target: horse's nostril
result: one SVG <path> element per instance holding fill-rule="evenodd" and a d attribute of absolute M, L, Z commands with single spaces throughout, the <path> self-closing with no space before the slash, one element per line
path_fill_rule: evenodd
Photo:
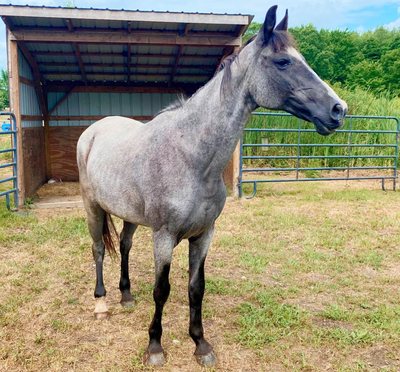
<path fill-rule="evenodd" d="M 344 111 L 342 105 L 340 104 L 335 104 L 333 108 L 332 109 L 332 118 L 336 119 L 336 120 L 340 119 L 343 115 Z"/>

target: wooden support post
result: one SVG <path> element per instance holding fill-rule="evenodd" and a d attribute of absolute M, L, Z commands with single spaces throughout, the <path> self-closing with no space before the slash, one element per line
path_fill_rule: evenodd
<path fill-rule="evenodd" d="M 223 179 L 225 184 L 228 189 L 232 191 L 232 197 L 238 198 L 239 195 L 237 186 L 239 178 L 240 156 L 240 141 L 235 149 L 234 153 L 227 166 L 223 174 Z"/>
<path fill-rule="evenodd" d="M 223 174 L 223 178 L 227 188 L 232 190 L 232 196 L 238 199 L 239 195 L 237 184 L 239 180 L 240 158 L 240 141 L 239 141 L 229 162 Z M 237 52 L 239 48 L 235 48 L 235 50 L 229 50 L 229 55 L 232 51 Z M 224 52 L 228 54 L 228 51 Z"/>
<path fill-rule="evenodd" d="M 51 179 L 52 177 L 52 168 L 51 164 L 50 147 L 50 127 L 49 122 L 50 122 L 49 118 L 50 114 L 48 110 L 48 100 L 47 91 L 44 92 L 42 91 L 45 103 L 45 109 L 46 110 L 42 111 L 44 127 L 45 141 L 45 146 L 46 168 L 46 176 L 47 180 Z"/>
<path fill-rule="evenodd" d="M 17 129 L 17 155 L 18 153 L 17 162 L 17 174 L 19 193 L 19 207 L 23 206 L 25 201 L 25 191 L 24 168 L 24 160 L 22 142 L 22 134 L 21 111 L 20 101 L 19 78 L 18 49 L 17 42 L 10 41 L 10 32 L 7 28 L 7 41 L 8 63 L 9 89 L 10 105 L 11 110 L 15 116 Z"/>

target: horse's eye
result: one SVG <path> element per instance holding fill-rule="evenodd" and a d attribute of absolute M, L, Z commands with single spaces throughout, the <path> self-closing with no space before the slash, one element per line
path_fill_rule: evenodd
<path fill-rule="evenodd" d="M 286 58 L 282 58 L 275 61 L 274 62 L 277 67 L 282 70 L 286 69 L 287 67 L 291 65 L 291 60 Z"/>

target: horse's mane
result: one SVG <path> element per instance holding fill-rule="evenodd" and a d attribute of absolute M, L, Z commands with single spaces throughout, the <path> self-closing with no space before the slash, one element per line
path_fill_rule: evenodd
<path fill-rule="evenodd" d="M 231 67 L 234 61 L 239 61 L 239 57 L 242 50 L 249 44 L 254 41 L 257 36 L 257 34 L 249 39 L 241 48 L 234 53 L 228 56 L 224 59 L 219 67 L 215 72 L 214 76 L 221 72 L 224 74 L 222 78 L 221 86 L 221 90 L 222 96 L 226 92 L 230 90 L 230 85 L 232 76 L 231 71 Z M 289 32 L 285 31 L 275 30 L 272 35 L 267 44 L 267 45 L 272 47 L 275 52 L 278 52 L 283 49 L 290 47 L 296 47 L 296 43 L 294 38 Z M 190 99 L 182 95 L 180 95 L 177 100 L 156 114 L 157 116 L 165 112 L 175 110 L 183 107 L 185 103 Z M 192 97 L 199 91 L 205 87 L 203 85 Z"/>
<path fill-rule="evenodd" d="M 181 108 L 189 98 L 185 96 L 182 94 L 180 94 L 176 100 L 166 107 L 157 113 L 155 116 L 157 116 L 165 112 L 170 111 L 172 111 Z"/>

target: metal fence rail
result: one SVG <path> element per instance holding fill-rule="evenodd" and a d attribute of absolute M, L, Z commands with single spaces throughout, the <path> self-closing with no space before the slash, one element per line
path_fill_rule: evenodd
<path fill-rule="evenodd" d="M 10 195 L 14 193 L 14 203 L 16 210 L 18 207 L 18 192 L 17 169 L 17 135 L 16 120 L 14 114 L 9 112 L 0 112 L 0 115 L 6 115 L 11 117 L 11 124 L 9 129 L 0 129 L 0 135 L 8 135 L 12 137 L 11 145 L 12 147 L 0 150 L 0 154 L 5 153 L 12 152 L 12 161 L 4 164 L 0 164 L 0 169 L 11 167 L 13 171 L 13 176 L 0 179 L 0 184 L 8 182 L 12 182 L 12 186 L 11 189 L 1 192 L 0 191 L 0 196 L 6 196 L 6 204 L 8 209 L 10 210 Z"/>
<path fill-rule="evenodd" d="M 239 187 L 239 197 L 242 197 L 244 184 L 253 184 L 253 191 L 249 199 L 257 193 L 257 183 L 278 182 L 316 181 L 378 179 L 382 180 L 382 188 L 385 189 L 385 180 L 393 181 L 393 191 L 396 187 L 399 133 L 400 129 L 399 120 L 395 117 L 370 116 L 348 115 L 346 119 L 346 128 L 349 121 L 348 129 L 337 130 L 336 133 L 347 133 L 347 143 L 327 143 L 331 140 L 327 138 L 326 143 L 303 143 L 302 133 L 315 133 L 315 130 L 302 128 L 303 121 L 299 119 L 297 128 L 282 129 L 268 128 L 246 128 L 240 143 L 240 164 L 238 189 Z M 251 133 L 267 135 L 271 133 L 297 133 L 297 140 L 292 143 L 245 143 L 246 133 Z M 362 119 L 390 122 L 391 130 L 379 130 L 353 129 L 353 121 Z M 324 161 L 329 160 L 347 159 L 345 166 L 325 166 L 301 167 L 301 160 L 316 160 Z M 326 151 L 330 148 L 343 148 L 347 154 L 337 155 L 302 155 L 302 150 L 307 148 L 322 149 Z M 257 173 L 262 175 L 278 172 L 295 172 L 295 176 L 291 178 L 258 178 L 244 179 L 244 174 Z M 385 136 L 386 143 L 353 143 L 354 136 L 362 134 L 369 135 Z M 296 154 L 280 155 L 246 155 L 247 149 L 263 150 L 268 150 L 268 148 L 284 151 L 296 150 Z M 319 171 L 334 171 L 346 171 L 346 176 L 336 177 L 300 177 L 303 173 Z M 391 164 L 387 165 L 351 166 L 356 159 L 385 159 Z M 367 150 L 372 149 L 390 149 L 391 153 L 382 155 L 366 154 L 354 154 L 356 148 Z M 367 170 L 390 171 L 390 174 L 353 176 L 349 173 L 354 170 Z M 295 166 L 270 167 L 268 163 L 278 160 L 283 161 L 295 161 Z M 280 113 L 253 113 L 253 116 L 274 117 L 294 117 L 290 114 Z M 245 167 L 245 161 L 263 163 L 261 167 Z"/>

